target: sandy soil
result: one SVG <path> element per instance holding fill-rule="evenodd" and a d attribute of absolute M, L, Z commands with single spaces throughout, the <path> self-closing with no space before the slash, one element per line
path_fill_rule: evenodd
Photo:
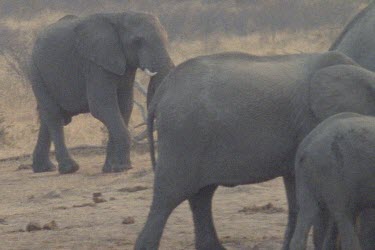
<path fill-rule="evenodd" d="M 152 187 L 153 173 L 151 169 L 148 154 L 132 153 L 134 168 L 126 173 L 114 174 L 101 174 L 101 164 L 104 159 L 104 148 L 81 148 L 71 151 L 82 167 L 77 173 L 70 175 L 60 175 L 56 172 L 39 174 L 35 174 L 27 167 L 31 160 L 29 156 L 0 160 L 0 249 L 132 249 L 134 242 L 146 219 L 152 195 Z M 282 181 L 280 178 L 272 181 L 254 185 L 240 186 L 233 188 L 219 188 L 214 199 L 214 216 L 219 237 L 227 249 L 280 249 L 286 221 L 287 210 Z M 169 220 L 164 232 L 160 249 L 194 249 L 193 228 L 191 214 L 186 201 L 175 210 Z M 54 230 L 46 230 L 25 232 L 26 225 L 32 221 L 43 225 L 53 220 L 57 222 L 58 228 Z M 93 203 L 93 193 L 101 193 L 106 202 Z M 136 221 L 132 224 L 122 224 L 123 220 L 130 216 Z"/>

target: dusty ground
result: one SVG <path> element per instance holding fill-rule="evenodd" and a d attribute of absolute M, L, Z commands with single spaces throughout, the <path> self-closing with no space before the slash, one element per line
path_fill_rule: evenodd
<path fill-rule="evenodd" d="M 30 169 L 21 169 L 30 162 L 30 157 L 0 160 L 0 249 L 132 249 L 135 240 L 145 221 L 151 200 L 153 175 L 150 165 L 148 154 L 133 153 L 134 168 L 126 173 L 114 174 L 101 174 L 101 167 L 104 157 L 104 148 L 82 148 L 73 151 L 74 158 L 81 164 L 81 169 L 75 174 L 62 176 L 57 173 L 34 174 Z M 286 200 L 281 178 L 272 181 L 254 185 L 241 186 L 233 188 L 220 188 L 215 195 L 214 204 L 214 217 L 220 239 L 228 249 L 280 249 L 287 216 Z M 186 201 L 174 211 L 165 229 L 160 249 L 194 249 L 193 229 L 191 214 Z M 43 225 L 54 219 L 59 227 L 54 230 L 45 230 L 30 232 L 25 232 L 26 225 L 30 222 L 36 222 Z M 100 203 L 93 203 L 93 193 L 101 193 L 106 202 Z M 134 218 L 135 224 L 121 224 L 126 217 Z"/>

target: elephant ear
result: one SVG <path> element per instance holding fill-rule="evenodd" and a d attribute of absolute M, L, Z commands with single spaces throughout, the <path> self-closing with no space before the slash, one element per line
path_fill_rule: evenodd
<path fill-rule="evenodd" d="M 76 34 L 76 45 L 78 52 L 82 54 L 86 58 L 105 69 L 118 75 L 124 75 L 126 68 L 126 62 L 122 47 L 121 42 L 115 29 L 114 24 L 111 23 L 110 20 L 101 16 L 95 15 L 88 18 L 77 25 L 74 30 Z"/>
<path fill-rule="evenodd" d="M 321 121 L 335 114 L 343 112 L 353 112 L 365 115 L 375 115 L 375 75 L 374 73 L 357 66 L 351 65 L 338 65 L 324 68 L 316 72 L 310 81 L 309 92 L 309 101 L 310 107 L 315 116 Z"/>

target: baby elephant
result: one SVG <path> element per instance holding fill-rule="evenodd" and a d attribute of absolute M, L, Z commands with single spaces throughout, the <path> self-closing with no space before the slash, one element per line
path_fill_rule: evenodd
<path fill-rule="evenodd" d="M 342 250 L 356 250 L 361 249 L 359 241 L 354 228 L 355 220 L 360 211 L 366 208 L 375 208 L 375 117 L 361 115 L 354 113 L 340 113 L 325 120 L 306 136 L 299 146 L 296 156 L 295 167 L 297 197 L 300 209 L 299 210 L 296 229 L 291 244 L 291 250 L 305 249 L 309 231 L 314 221 L 323 209 L 330 213 L 331 220 L 330 227 L 332 231 L 333 220 L 337 225 L 341 240 Z"/>

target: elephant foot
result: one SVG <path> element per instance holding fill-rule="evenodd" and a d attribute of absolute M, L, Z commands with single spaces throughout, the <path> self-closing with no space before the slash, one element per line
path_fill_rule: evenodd
<path fill-rule="evenodd" d="M 34 173 L 40 173 L 47 172 L 51 172 L 56 170 L 56 166 L 49 160 L 48 161 L 42 162 L 33 162 L 32 167 Z"/>
<path fill-rule="evenodd" d="M 122 164 L 106 163 L 105 164 L 102 169 L 102 172 L 105 173 L 116 173 L 123 172 L 132 168 L 130 161 L 129 163 Z"/>
<path fill-rule="evenodd" d="M 76 172 L 79 168 L 79 166 L 74 160 L 70 159 L 67 159 L 69 160 L 65 160 L 60 163 L 59 162 L 59 167 L 58 169 L 60 174 L 68 174 Z"/>

